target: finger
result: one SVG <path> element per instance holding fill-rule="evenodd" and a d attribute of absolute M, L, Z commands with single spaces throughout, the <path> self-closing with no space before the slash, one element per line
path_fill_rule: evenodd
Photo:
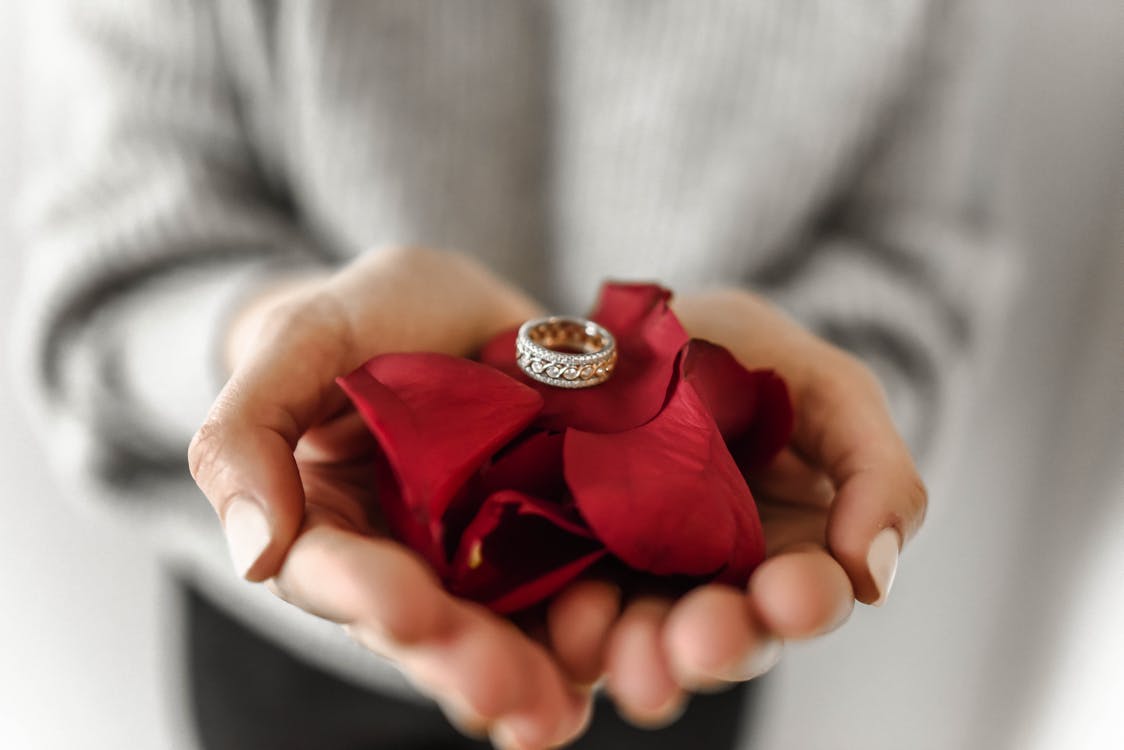
<path fill-rule="evenodd" d="M 369 458 L 377 451 L 377 441 L 367 427 L 359 413 L 348 405 L 344 411 L 312 427 L 302 435 L 294 452 L 299 464 L 318 463 L 329 463 L 336 465 L 342 462 L 358 462 Z"/>
<path fill-rule="evenodd" d="M 793 444 L 799 454 L 826 471 L 837 489 L 828 530 L 828 546 L 847 572 L 860 602 L 884 602 L 896 569 L 898 548 L 920 527 L 926 509 L 926 493 L 907 450 L 892 423 L 881 389 L 873 375 L 850 355 L 818 339 L 759 298 L 733 289 L 702 298 L 683 297 L 675 305 L 680 318 L 693 335 L 725 343 L 743 363 L 766 363 L 784 376 L 793 394 L 797 420 Z"/>
<path fill-rule="evenodd" d="M 805 505 L 815 508 L 827 508 L 834 498 L 835 488 L 829 477 L 823 472 L 815 468 L 790 449 L 786 448 L 767 466 L 754 472 L 749 478 L 752 492 L 756 497 L 767 497 L 772 501 L 796 505 Z"/>
<path fill-rule="evenodd" d="M 754 620 L 744 592 L 729 586 L 712 583 L 695 589 L 675 604 L 665 624 L 663 640 L 671 668 L 679 685 L 693 691 L 712 689 L 726 684 L 748 680 L 760 675 L 772 668 L 781 656 L 782 642 L 771 635 Z"/>
<path fill-rule="evenodd" d="M 567 679 L 542 648 L 509 623 L 474 605 L 457 600 L 444 592 L 428 567 L 411 552 L 389 540 L 363 537 L 316 519 L 299 535 L 278 576 L 268 583 L 282 598 L 316 615 L 345 624 L 349 633 L 365 647 L 396 662 L 409 678 L 473 731 L 482 732 L 495 722 L 505 723 L 519 740 L 529 746 L 562 742 L 580 730 L 587 718 L 589 697 L 571 688 Z"/>
<path fill-rule="evenodd" d="M 567 679 L 541 646 L 531 641 L 510 623 L 477 606 L 454 600 L 454 623 L 451 632 L 442 638 L 391 651 L 391 656 L 414 682 L 441 701 L 452 701 L 506 737 L 507 744 L 522 747 L 547 747 L 565 741 L 585 723 L 589 696 L 571 687 Z"/>
<path fill-rule="evenodd" d="M 266 584 L 286 601 L 317 616 L 345 625 L 361 625 L 365 630 L 365 645 L 386 657 L 409 646 L 444 638 L 452 630 L 456 613 L 449 597 L 427 564 L 411 551 L 390 539 L 366 537 L 341 528 L 323 515 L 314 515 L 293 545 L 279 573 Z"/>
<path fill-rule="evenodd" d="M 523 695 L 532 697 L 530 705 L 520 710 L 507 714 L 495 722 L 491 734 L 494 744 L 504 750 L 535 750 L 566 746 L 585 733 L 591 720 L 593 708 L 591 693 L 568 685 L 564 676 L 545 651 L 540 648 L 534 652 L 536 668 L 546 679 L 533 679 L 524 684 Z"/>
<path fill-rule="evenodd" d="M 593 709 L 592 696 L 588 693 L 576 693 L 576 699 L 579 705 L 578 720 L 575 722 L 568 719 L 560 726 L 564 728 L 547 733 L 528 724 L 523 717 L 506 718 L 496 722 L 490 734 L 494 746 L 500 750 L 543 750 L 568 746 L 587 731 L 592 718 Z"/>
<path fill-rule="evenodd" d="M 867 370 L 847 356 L 826 346 L 819 370 L 799 387 L 797 398 L 797 424 L 793 442 L 804 455 L 825 469 L 837 488 L 826 529 L 828 547 L 851 579 L 856 598 L 867 603 L 883 603 L 892 583 L 902 542 L 910 538 L 923 521 L 927 503 L 926 491 L 905 444 L 894 427 L 880 387 Z"/>
<path fill-rule="evenodd" d="M 455 620 L 451 634 L 435 641 L 419 643 L 391 654 L 415 683 L 442 702 L 461 707 L 460 713 L 474 718 L 477 727 L 488 727 L 503 746 L 517 748 L 547 748 L 567 742 L 582 732 L 589 719 L 591 704 L 589 693 L 574 688 L 543 647 L 529 639 L 511 623 L 478 606 L 454 599 Z"/>
<path fill-rule="evenodd" d="M 547 620 L 550 644 L 556 658 L 571 680 L 578 684 L 587 685 L 597 682 L 604 670 L 605 650 L 609 634 L 619 614 L 621 593 L 619 587 L 607 582 L 590 580 L 575 583 L 557 596 L 548 609 Z"/>
<path fill-rule="evenodd" d="M 809 544 L 778 555 L 765 561 L 754 571 L 749 584 L 749 601 L 756 618 L 766 629 L 784 639 L 802 639 L 824 634 L 840 626 L 851 615 L 854 599 L 849 578 L 837 560 L 821 547 Z"/>
<path fill-rule="evenodd" d="M 238 366 L 188 451 L 193 476 L 223 521 L 237 572 L 252 580 L 264 580 L 276 571 L 301 522 L 303 496 L 293 453 L 303 432 L 325 416 L 337 412 L 345 399 L 333 381 L 380 350 L 420 350 L 467 354 L 501 329 L 528 317 L 522 313 L 538 309 L 528 297 L 507 286 L 465 256 L 413 248 L 388 249 L 364 255 L 344 271 L 327 280 L 282 296 L 289 301 L 255 308 L 252 325 L 237 326 L 243 340 L 256 341 L 247 355 L 238 357 Z M 392 315 L 374 314 L 365 300 L 378 300 Z"/>
<path fill-rule="evenodd" d="M 447 697 L 445 698 L 434 698 L 436 703 L 451 725 L 461 734 L 474 739 L 483 740 L 487 738 L 491 728 L 491 723 L 483 717 L 477 714 L 457 699 Z"/>
<path fill-rule="evenodd" d="M 275 573 L 302 523 L 305 497 L 293 452 L 302 434 L 326 414 L 338 410 L 344 398 L 333 379 L 354 364 L 350 330 L 345 318 L 326 297 L 317 297 L 311 302 L 294 304 L 277 313 L 261 335 L 262 343 L 242 363 L 223 390 L 189 449 L 189 461 L 193 477 L 222 519 L 237 572 L 252 580 L 263 580 Z"/>
<path fill-rule="evenodd" d="M 658 727 L 672 722 L 681 714 L 686 702 L 686 696 L 673 677 L 663 646 L 662 629 L 671 608 L 671 601 L 650 597 L 635 600 L 629 604 L 611 634 L 607 654 L 607 687 L 621 713 L 632 723 L 646 727 Z"/>

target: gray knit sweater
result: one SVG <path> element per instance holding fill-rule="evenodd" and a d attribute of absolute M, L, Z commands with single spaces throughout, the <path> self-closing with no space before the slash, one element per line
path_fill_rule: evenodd
<path fill-rule="evenodd" d="M 988 294 L 995 253 L 987 218 L 989 158 L 978 127 L 982 92 L 968 21 L 948 3 L 895 0 L 873 3 L 808 1 L 404 0 L 398 2 L 121 0 L 74 3 L 57 38 L 60 79 L 50 83 L 68 136 L 44 169 L 27 249 L 29 269 L 22 310 L 20 359 L 55 458 L 100 507 L 138 525 L 162 552 L 237 614 L 307 657 L 369 682 L 384 680 L 385 671 L 333 629 L 232 578 L 214 519 L 186 473 L 185 447 L 221 384 L 217 343 L 230 309 L 264 278 L 295 266 L 336 266 L 372 247 L 407 243 L 459 249 L 473 254 L 559 311 L 584 311 L 604 277 L 656 279 L 680 291 L 739 282 L 776 300 L 806 324 L 865 358 L 882 377 L 904 430 L 921 446 L 943 404 L 947 371 L 967 346 Z"/>

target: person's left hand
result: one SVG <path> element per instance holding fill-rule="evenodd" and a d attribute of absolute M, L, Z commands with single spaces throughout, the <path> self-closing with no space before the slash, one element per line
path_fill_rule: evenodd
<path fill-rule="evenodd" d="M 690 334 L 725 346 L 748 368 L 774 368 L 787 381 L 793 397 L 797 422 L 791 445 L 751 483 L 765 530 L 768 557 L 754 572 L 745 592 L 719 583 L 698 587 L 677 601 L 648 596 L 623 603 L 613 585 L 596 581 L 577 583 L 558 596 L 548 610 L 548 636 L 556 657 L 577 682 L 590 682 L 605 673 L 607 689 L 624 715 L 638 725 L 659 726 L 677 718 L 690 692 L 751 679 L 769 670 L 780 657 L 783 640 L 813 638 L 839 627 L 848 617 L 855 601 L 880 606 L 890 591 L 901 545 L 915 533 L 923 520 L 928 497 L 906 446 L 893 425 L 881 388 L 871 372 L 854 358 L 795 324 L 758 297 L 738 289 L 679 298 L 672 306 Z"/>

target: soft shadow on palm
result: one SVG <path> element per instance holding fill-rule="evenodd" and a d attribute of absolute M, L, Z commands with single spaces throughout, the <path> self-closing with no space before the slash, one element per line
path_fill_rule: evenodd
<path fill-rule="evenodd" d="M 827 521 L 827 510 L 792 504 L 787 502 L 758 499 L 758 505 L 766 540 L 766 558 L 772 557 L 785 550 L 804 544 L 812 544 L 823 547 L 825 530 Z"/>
<path fill-rule="evenodd" d="M 334 414 L 302 436 L 295 452 L 305 492 L 307 522 L 330 522 L 364 535 L 385 536 L 386 532 L 381 520 L 374 488 L 376 442 L 354 409 L 345 404 Z"/>

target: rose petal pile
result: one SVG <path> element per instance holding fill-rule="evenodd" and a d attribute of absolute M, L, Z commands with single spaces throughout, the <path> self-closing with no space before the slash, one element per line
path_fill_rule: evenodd
<path fill-rule="evenodd" d="M 452 593 L 482 603 L 499 613 L 513 613 L 539 603 L 602 561 L 643 575 L 743 585 L 764 555 L 764 534 L 745 475 L 769 461 L 787 442 L 793 427 L 793 411 L 785 383 L 771 370 L 745 370 L 725 348 L 690 337 L 668 307 L 669 291 L 653 284 L 606 284 L 592 318 L 615 334 L 619 351 L 618 369 L 607 383 L 585 389 L 556 389 L 528 378 L 515 364 L 515 330 L 499 335 L 483 349 L 477 361 L 426 352 L 379 355 L 339 381 L 380 445 L 373 478 L 382 513 L 392 535 L 424 556 Z"/>

